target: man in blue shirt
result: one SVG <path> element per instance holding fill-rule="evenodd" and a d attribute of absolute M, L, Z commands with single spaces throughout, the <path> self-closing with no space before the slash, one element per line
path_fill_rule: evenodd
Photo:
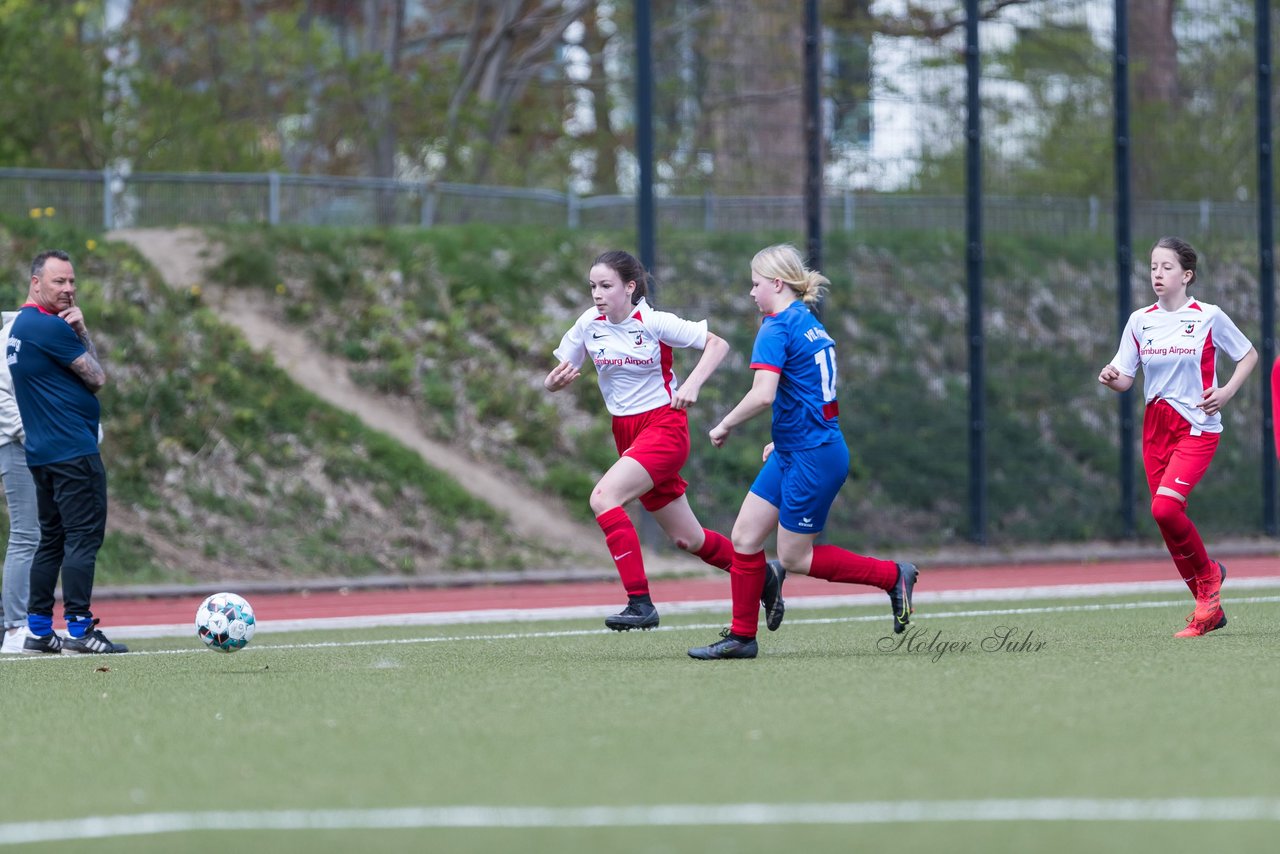
<path fill-rule="evenodd" d="M 113 653 L 126 651 L 126 647 L 110 642 L 98 628 L 90 609 L 96 557 L 104 539 L 107 514 L 106 476 L 97 445 L 100 409 L 96 394 L 107 381 L 80 309 L 75 303 L 76 281 L 70 258 L 64 251 L 52 250 L 39 253 L 32 261 L 29 297 L 15 320 L 4 348 L 26 437 L 27 462 L 36 486 L 41 539 L 31 566 L 28 632 L 23 653 Z M 68 638 L 60 638 L 53 630 L 54 593 L 61 573 Z"/>

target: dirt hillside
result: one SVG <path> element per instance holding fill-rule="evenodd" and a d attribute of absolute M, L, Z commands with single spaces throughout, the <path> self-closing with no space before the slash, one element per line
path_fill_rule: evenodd
<path fill-rule="evenodd" d="M 216 258 L 216 250 L 196 228 L 126 229 L 110 232 L 106 238 L 130 243 L 159 271 L 170 287 L 185 289 L 199 284 L 206 304 L 221 315 L 226 323 L 239 329 L 253 349 L 267 353 L 295 382 L 329 403 L 356 415 L 367 425 L 386 434 L 419 453 L 427 463 L 453 476 L 466 490 L 508 515 L 517 534 L 575 556 L 576 565 L 612 569 L 600 531 L 572 520 L 558 502 L 513 481 L 512 473 L 494 469 L 424 435 L 409 403 L 368 392 L 351 382 L 344 362 L 316 349 L 303 334 L 274 318 L 266 300 L 250 292 L 216 287 L 206 280 L 205 271 Z M 683 555 L 670 559 L 682 565 Z"/>

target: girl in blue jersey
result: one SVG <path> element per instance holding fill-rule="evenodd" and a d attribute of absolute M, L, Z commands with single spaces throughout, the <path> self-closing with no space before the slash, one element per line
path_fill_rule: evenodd
<path fill-rule="evenodd" d="M 559 361 L 543 381 L 548 392 L 560 391 L 578 378 L 584 362 L 592 361 L 611 420 L 618 459 L 593 488 L 589 500 L 629 599 L 625 609 L 605 619 L 606 627 L 618 631 L 657 628 L 660 618 L 651 597 L 638 534 L 623 506 L 637 498 L 677 546 L 722 570 L 730 569 L 733 546 L 721 533 L 702 527 L 685 496 L 687 485 L 680 472 L 690 451 L 687 409 L 698 400 L 700 388 L 729 351 L 728 343 L 708 330 L 706 321 L 692 321 L 652 308 L 646 300 L 648 273 L 637 258 L 620 250 L 603 253 L 593 262 L 588 278 L 594 306 L 582 313 L 563 337 L 554 354 Z M 673 352 L 678 349 L 700 349 L 702 356 L 682 384 L 673 372 Z M 772 615 L 778 610 L 779 573 L 772 575 L 771 593 L 762 600 Z"/>
<path fill-rule="evenodd" d="M 772 408 L 772 441 L 763 449 L 764 464 L 741 507 L 730 537 L 734 551 L 731 569 L 733 622 L 716 643 L 688 650 L 696 659 L 755 658 L 758 612 L 767 569 L 763 546 L 776 527 L 778 557 L 784 572 L 805 574 L 833 582 L 869 584 L 889 592 L 895 633 L 904 631 L 912 612 L 911 598 L 918 571 L 915 565 L 865 557 L 831 545 L 814 545 L 823 528 L 831 505 L 848 475 L 849 453 L 838 423 L 837 374 L 834 342 L 809 307 L 819 301 L 829 281 L 818 272 L 807 269 L 796 247 L 784 243 L 761 250 L 751 262 L 752 296 L 764 317 L 752 351 L 753 387 L 709 434 L 713 445 L 722 448 L 733 428 Z"/>

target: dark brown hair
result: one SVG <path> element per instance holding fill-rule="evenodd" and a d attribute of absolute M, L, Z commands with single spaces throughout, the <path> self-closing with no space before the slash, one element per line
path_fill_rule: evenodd
<path fill-rule="evenodd" d="M 635 288 L 631 295 L 631 304 L 635 305 L 648 294 L 648 283 L 650 275 L 638 259 L 626 251 L 618 250 L 612 250 L 600 254 L 594 261 L 592 266 L 601 265 L 608 267 L 619 275 L 624 285 L 628 282 L 635 281 Z"/>
<path fill-rule="evenodd" d="M 1192 272 L 1192 277 L 1188 284 L 1193 284 L 1196 280 L 1196 272 L 1198 257 L 1194 248 L 1187 242 L 1179 238 L 1171 236 L 1166 236 L 1159 239 L 1152 248 L 1153 253 L 1156 248 L 1171 250 L 1175 253 L 1182 268 Z"/>

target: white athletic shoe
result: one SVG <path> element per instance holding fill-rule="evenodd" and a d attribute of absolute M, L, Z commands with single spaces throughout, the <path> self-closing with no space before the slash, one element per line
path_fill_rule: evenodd
<path fill-rule="evenodd" d="M 28 630 L 24 627 L 19 627 L 5 631 L 3 642 L 0 646 L 0 654 L 23 654 L 24 642 L 28 634 Z"/>

